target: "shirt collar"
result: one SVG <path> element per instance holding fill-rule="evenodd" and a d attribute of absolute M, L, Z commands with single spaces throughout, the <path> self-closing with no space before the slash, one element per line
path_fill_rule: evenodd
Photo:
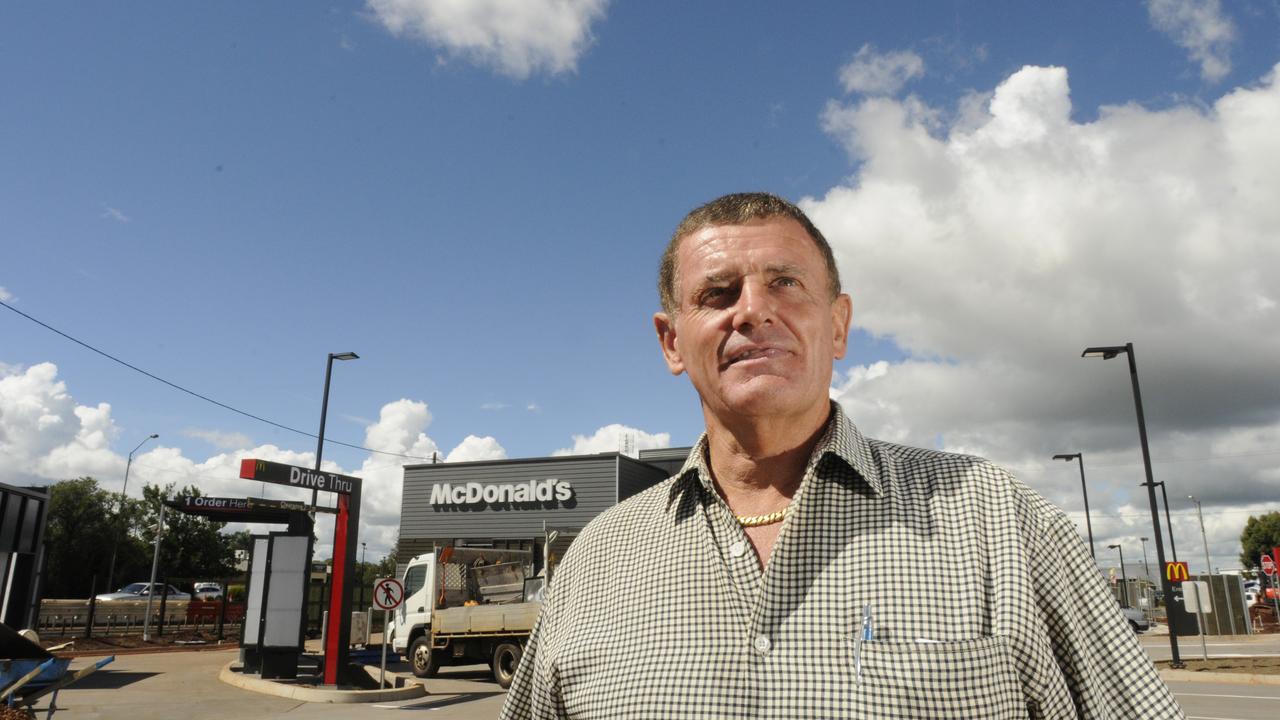
<path fill-rule="evenodd" d="M 807 467 L 812 469 L 828 456 L 846 465 L 878 495 L 882 495 L 884 484 L 881 470 L 876 462 L 868 442 L 845 412 L 839 403 L 831 401 L 832 412 L 826 431 L 817 445 Z M 674 501 L 680 491 L 697 482 L 708 492 L 714 494 L 715 490 L 707 461 L 708 436 L 705 430 L 694 446 L 672 485 L 669 501 Z"/>

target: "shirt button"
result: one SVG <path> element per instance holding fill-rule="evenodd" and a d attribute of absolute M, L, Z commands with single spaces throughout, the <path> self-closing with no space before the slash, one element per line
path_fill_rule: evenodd
<path fill-rule="evenodd" d="M 756 651 L 761 654 L 766 654 L 770 651 L 772 644 L 770 638 L 764 635 L 760 635 L 755 638 L 753 642 L 753 646 Z"/>
<path fill-rule="evenodd" d="M 732 544 L 729 549 L 731 555 L 735 558 L 741 558 L 746 552 L 746 544 L 740 540 Z"/>

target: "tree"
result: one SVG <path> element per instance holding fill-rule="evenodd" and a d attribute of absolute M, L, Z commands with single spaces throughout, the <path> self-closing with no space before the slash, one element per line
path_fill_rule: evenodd
<path fill-rule="evenodd" d="M 375 569 L 378 577 L 394 577 L 396 572 L 396 558 L 398 554 L 398 537 L 387 555 L 377 564 Z"/>
<path fill-rule="evenodd" d="M 1272 512 L 1259 517 L 1250 516 L 1241 534 L 1240 538 L 1242 549 L 1241 557 L 1242 567 L 1251 568 L 1259 565 L 1261 554 L 1271 554 L 1273 548 L 1280 546 L 1280 512 Z"/>
<path fill-rule="evenodd" d="M 223 577 L 232 572 L 234 562 L 233 536 L 220 533 L 225 524 L 194 515 L 190 515 L 172 508 L 165 508 L 164 534 L 161 539 L 158 577 L 189 581 Z M 148 485 L 143 488 L 142 511 L 142 538 L 150 546 L 154 541 L 161 500 L 175 496 L 173 483 L 163 487 Z M 201 490 L 194 486 L 187 486 L 175 494 L 183 496 L 202 496 Z"/>
<path fill-rule="evenodd" d="M 52 598 L 83 598 L 89 596 L 91 591 L 104 592 L 108 567 L 114 541 L 120 543 L 117 552 L 117 579 L 124 576 L 120 570 L 141 552 L 126 531 L 133 508 L 126 502 L 121 513 L 117 515 L 119 496 L 102 489 L 93 477 L 81 477 L 56 483 L 50 486 L 46 536 L 47 556 L 44 596 Z"/>

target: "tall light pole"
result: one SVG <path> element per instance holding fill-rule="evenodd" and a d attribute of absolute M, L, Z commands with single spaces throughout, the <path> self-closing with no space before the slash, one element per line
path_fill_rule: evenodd
<path fill-rule="evenodd" d="M 1163 501 L 1167 527 L 1168 527 L 1170 547 L 1173 562 L 1178 562 L 1178 557 L 1176 551 L 1176 545 L 1170 517 L 1169 506 L 1166 489 L 1164 481 L 1156 481 L 1154 484 L 1160 487 Z"/>
<path fill-rule="evenodd" d="M 1087 489 L 1083 467 L 1082 453 L 1074 453 L 1072 454 L 1058 454 L 1053 456 L 1053 459 L 1068 461 L 1077 460 L 1079 465 L 1084 503 L 1089 544 L 1091 555 L 1096 561 L 1096 555 L 1092 530 L 1088 500 Z"/>
<path fill-rule="evenodd" d="M 1172 585 L 1163 569 L 1166 563 L 1155 495 L 1155 488 L 1146 431 L 1134 350 L 1132 342 L 1121 346 L 1087 347 L 1082 353 L 1082 357 L 1100 357 L 1104 359 L 1111 359 L 1123 353 L 1127 356 L 1144 464 L 1146 482 L 1143 484 L 1147 489 L 1157 555 L 1158 565 L 1162 568 L 1161 577 L 1162 590 L 1170 620 L 1169 625 L 1169 633 L 1171 652 L 1171 668 L 1184 668 L 1179 652 L 1175 625 L 1172 621 L 1171 605 L 1173 596 Z"/>
<path fill-rule="evenodd" d="M 1206 573 L 1210 586 L 1210 596 L 1213 592 L 1212 586 L 1213 576 L 1212 569 L 1201 507 L 1201 501 L 1192 495 L 1186 496 L 1196 505 L 1197 513 L 1201 531 L 1206 563 Z M 1215 614 L 1216 628 L 1220 636 L 1221 633 L 1221 624 L 1220 613 Z"/>
<path fill-rule="evenodd" d="M 1127 588 L 1127 579 L 1123 557 L 1122 546 L 1118 544 L 1108 545 L 1108 549 L 1114 549 L 1119 552 L 1122 595 L 1124 607 L 1130 607 Z"/>
<path fill-rule="evenodd" d="M 127 486 L 133 455 L 149 440 L 159 438 L 158 434 L 151 434 L 142 440 L 128 455 L 125 474 L 120 497 L 117 507 L 116 520 L 119 526 L 124 502 L 126 498 Z M 121 528 L 117 527 L 110 560 L 106 586 L 108 593 L 113 587 L 114 570 L 116 561 Z"/>
<path fill-rule="evenodd" d="M 314 469 L 320 472 L 322 457 L 331 376 L 334 359 L 344 361 L 357 359 L 360 357 L 354 352 L 346 352 L 342 353 L 329 353 L 327 360 L 318 439 Z M 318 490 L 313 488 L 311 504 L 313 512 L 317 504 Z"/>
<path fill-rule="evenodd" d="M 1144 573 L 1149 584 L 1152 580 L 1149 568 L 1147 557 L 1146 542 L 1150 539 L 1146 537 L 1140 537 L 1140 541 L 1142 545 L 1143 553 Z"/>
<path fill-rule="evenodd" d="M 1154 610 L 1153 593 L 1150 592 L 1150 587 L 1152 583 L 1147 557 L 1146 541 L 1150 538 L 1144 537 L 1140 537 L 1143 554 L 1144 574 L 1147 581 L 1147 589 L 1144 593 L 1143 597 L 1148 606 L 1145 610 L 1150 617 L 1154 618 Z"/>
<path fill-rule="evenodd" d="M 156 580 L 161 540 L 164 528 L 165 499 L 162 494 L 159 501 L 160 505 L 159 519 L 156 529 L 153 557 L 153 561 L 148 589 L 148 596 L 144 621 L 143 638 L 144 642 L 149 641 L 150 620 L 153 600 L 156 593 Z"/>

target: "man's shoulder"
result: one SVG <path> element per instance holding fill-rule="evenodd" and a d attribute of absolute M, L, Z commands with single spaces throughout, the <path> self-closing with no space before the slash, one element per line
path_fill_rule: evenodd
<path fill-rule="evenodd" d="M 630 531 L 639 527 L 649 527 L 670 509 L 675 484 L 681 481 L 681 476 L 677 474 L 609 507 L 589 522 L 580 535 L 580 539 L 598 535 Z"/>
<path fill-rule="evenodd" d="M 977 455 L 912 446 L 868 437 L 867 443 L 873 455 L 879 460 L 900 468 L 909 468 L 918 470 L 965 471 L 1000 474 L 1006 476 L 1011 475 L 1007 470 L 985 458 Z"/>
<path fill-rule="evenodd" d="M 598 560 L 615 553 L 634 553 L 635 547 L 662 534 L 663 529 L 671 525 L 672 503 L 676 501 L 674 486 L 681 478 L 677 475 L 648 488 L 606 509 L 590 521 L 573 541 L 565 561 L 583 562 L 583 555 L 589 555 Z"/>
<path fill-rule="evenodd" d="M 912 446 L 877 439 L 867 438 L 867 444 L 884 479 L 890 485 L 902 488 L 923 484 L 931 486 L 948 485 L 979 487 L 1019 492 L 1025 487 L 1009 470 L 978 455 Z"/>

